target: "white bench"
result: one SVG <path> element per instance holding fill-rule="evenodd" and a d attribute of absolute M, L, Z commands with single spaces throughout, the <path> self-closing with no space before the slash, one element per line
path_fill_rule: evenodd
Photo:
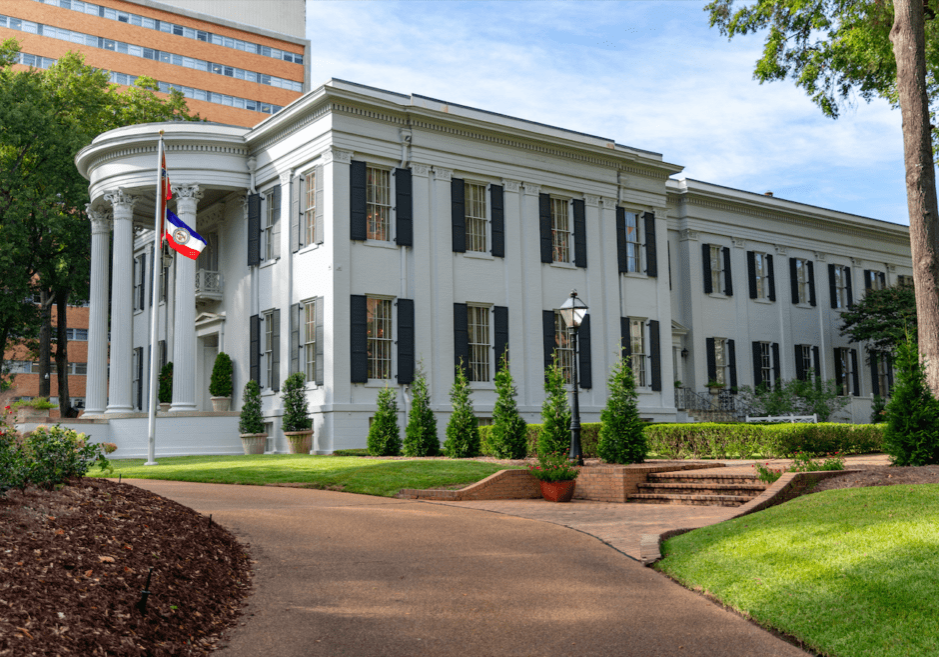
<path fill-rule="evenodd" d="M 747 423 L 764 422 L 776 422 L 799 423 L 818 423 L 817 414 L 805 416 L 796 416 L 791 414 L 786 416 L 772 416 L 752 417 L 747 415 L 745 420 Z"/>

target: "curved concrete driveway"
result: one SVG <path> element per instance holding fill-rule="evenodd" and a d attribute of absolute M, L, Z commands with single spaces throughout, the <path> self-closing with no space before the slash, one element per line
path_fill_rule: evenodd
<path fill-rule="evenodd" d="M 587 535 L 557 525 L 477 510 L 411 501 L 306 489 L 234 486 L 133 479 L 134 484 L 208 514 L 249 544 L 258 562 L 254 589 L 243 620 L 220 655 L 235 657 L 379 656 L 383 657 L 520 656 L 805 656 L 804 652 L 690 592 Z"/>

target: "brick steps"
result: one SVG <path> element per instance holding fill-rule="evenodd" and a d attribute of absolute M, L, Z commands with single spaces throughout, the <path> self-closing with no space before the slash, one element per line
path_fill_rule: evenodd
<path fill-rule="evenodd" d="M 760 495 L 768 485 L 759 481 L 754 475 L 742 474 L 698 474 L 694 472 L 673 472 L 671 473 L 650 473 L 647 478 L 647 482 L 638 484 L 638 493 L 629 496 L 627 501 L 631 503 L 738 507 Z"/>
<path fill-rule="evenodd" d="M 750 501 L 751 497 L 731 495 L 687 495 L 665 494 L 640 494 L 631 495 L 627 501 L 629 503 L 659 504 L 680 505 L 737 507 Z"/>

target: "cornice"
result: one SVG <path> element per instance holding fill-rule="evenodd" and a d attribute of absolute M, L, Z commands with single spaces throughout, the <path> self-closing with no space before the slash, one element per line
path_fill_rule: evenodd
<path fill-rule="evenodd" d="M 187 143 L 165 143 L 165 150 L 172 162 L 172 153 L 219 153 L 233 155 L 244 156 L 248 155 L 248 148 L 243 146 L 221 145 L 206 143 Z M 144 145 L 143 146 L 125 147 L 107 151 L 92 159 L 87 166 L 87 170 L 92 171 L 102 164 L 116 159 L 139 155 L 152 154 L 156 162 L 157 145 Z"/>

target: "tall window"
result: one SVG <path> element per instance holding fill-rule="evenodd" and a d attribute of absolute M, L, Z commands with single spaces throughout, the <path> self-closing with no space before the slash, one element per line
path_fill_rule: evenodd
<path fill-rule="evenodd" d="M 145 293 L 144 289 L 145 277 L 144 268 L 142 260 L 143 256 L 139 256 L 134 259 L 134 269 L 133 274 L 134 288 L 133 292 L 134 302 L 134 310 L 142 310 L 144 307 Z"/>
<path fill-rule="evenodd" d="M 304 303 L 304 343 L 305 365 L 305 377 L 308 382 L 315 381 L 316 359 L 316 310 L 315 301 L 311 300 Z"/>
<path fill-rule="evenodd" d="M 727 339 L 719 338 L 715 338 L 714 341 L 715 367 L 716 365 L 715 377 L 716 381 L 723 385 L 729 385 L 730 382 L 727 373 L 728 358 L 727 351 Z"/>
<path fill-rule="evenodd" d="M 316 198 L 316 188 L 315 171 L 311 171 L 305 175 L 303 184 L 304 196 L 303 200 L 304 210 L 304 219 L 305 225 L 302 227 L 304 239 L 304 244 L 312 244 L 316 243 L 315 226 Z"/>
<path fill-rule="evenodd" d="M 486 189 L 485 185 L 466 182 L 465 187 L 465 203 L 466 231 L 467 235 L 466 244 L 466 251 L 487 252 L 487 222 Z"/>
<path fill-rule="evenodd" d="M 910 275 L 897 275 L 897 287 L 913 287 L 913 277 Z"/>
<path fill-rule="evenodd" d="M 572 379 L 572 369 L 574 354 L 569 331 L 568 331 L 560 313 L 555 310 L 555 340 L 557 360 L 562 370 L 565 383 L 570 383 Z"/>
<path fill-rule="evenodd" d="M 386 241 L 390 241 L 391 237 L 390 230 L 391 201 L 390 174 L 389 170 L 367 167 L 367 239 Z"/>
<path fill-rule="evenodd" d="M 804 374 L 804 380 L 810 380 L 810 372 L 812 372 L 814 367 L 812 349 L 812 345 L 799 345 L 800 354 L 799 355 L 801 362 L 801 370 Z M 817 376 L 820 374 L 816 372 L 815 375 Z"/>
<path fill-rule="evenodd" d="M 720 245 L 710 245 L 710 265 L 712 289 L 716 291 L 723 292 L 725 288 L 724 283 L 724 279 L 722 249 Z"/>
<path fill-rule="evenodd" d="M 852 364 L 851 349 L 847 348 L 835 348 L 836 370 L 836 383 L 840 390 L 841 395 L 846 396 L 850 395 L 854 392 L 852 388 L 853 382 L 853 369 Z"/>
<path fill-rule="evenodd" d="M 798 303 L 802 304 L 806 304 L 810 302 L 811 295 L 810 288 L 810 281 L 808 271 L 808 261 L 804 259 L 798 258 L 795 261 L 798 296 Z"/>
<path fill-rule="evenodd" d="M 142 364 L 143 352 L 143 348 L 134 348 L 132 355 L 132 367 L 133 403 L 135 408 L 142 409 L 142 373 L 143 369 Z"/>
<path fill-rule="evenodd" d="M 646 369 L 646 356 L 644 332 L 644 320 L 640 319 L 630 319 L 630 327 L 631 367 L 637 387 L 643 387 L 647 386 Z"/>
<path fill-rule="evenodd" d="M 392 347 L 393 343 L 392 324 L 392 301 L 388 299 L 369 298 L 367 300 L 368 371 L 368 379 L 392 379 Z"/>
<path fill-rule="evenodd" d="M 756 287 L 756 298 L 765 299 L 769 299 L 769 266 L 766 254 L 754 252 L 754 267 Z"/>
<path fill-rule="evenodd" d="M 890 386 L 889 365 L 886 357 L 881 355 L 876 359 L 876 374 L 878 381 L 878 389 L 880 392 L 880 396 L 885 397 L 889 396 L 890 392 Z"/>
<path fill-rule="evenodd" d="M 264 360 L 266 388 L 274 388 L 273 371 L 273 359 L 274 329 L 273 312 L 268 312 L 263 315 L 264 334 L 262 351 Z"/>
<path fill-rule="evenodd" d="M 836 308 L 848 308 L 848 268 L 841 265 L 834 265 L 835 287 L 835 298 Z"/>
<path fill-rule="evenodd" d="M 468 305 L 468 335 L 470 352 L 469 375 L 469 381 L 490 381 L 490 309 L 486 307 Z"/>
<path fill-rule="evenodd" d="M 886 288 L 886 276 L 884 272 L 881 272 L 872 270 L 868 273 L 870 289 L 875 290 L 880 290 Z"/>
<path fill-rule="evenodd" d="M 169 265 L 161 265 L 161 271 L 160 298 L 160 302 L 166 302 L 167 298 L 168 290 L 169 272 L 170 270 Z"/>
<path fill-rule="evenodd" d="M 632 212 L 625 212 L 625 219 L 627 272 L 641 272 L 641 250 L 639 220 L 639 214 Z"/>
<path fill-rule="evenodd" d="M 280 195 L 272 191 L 265 195 L 265 209 L 263 215 L 262 235 L 264 259 L 271 260 L 278 258 L 280 254 L 279 243 L 280 225 L 279 221 L 280 217 L 280 208 L 278 202 L 276 202 Z"/>
<path fill-rule="evenodd" d="M 773 377 L 772 358 L 771 343 L 760 342 L 760 362 L 761 376 L 760 380 L 764 383 L 767 388 L 772 388 L 774 384 Z"/>
<path fill-rule="evenodd" d="M 552 237 L 553 253 L 552 261 L 557 262 L 571 263 L 571 231 L 568 200 L 551 198 Z"/>

